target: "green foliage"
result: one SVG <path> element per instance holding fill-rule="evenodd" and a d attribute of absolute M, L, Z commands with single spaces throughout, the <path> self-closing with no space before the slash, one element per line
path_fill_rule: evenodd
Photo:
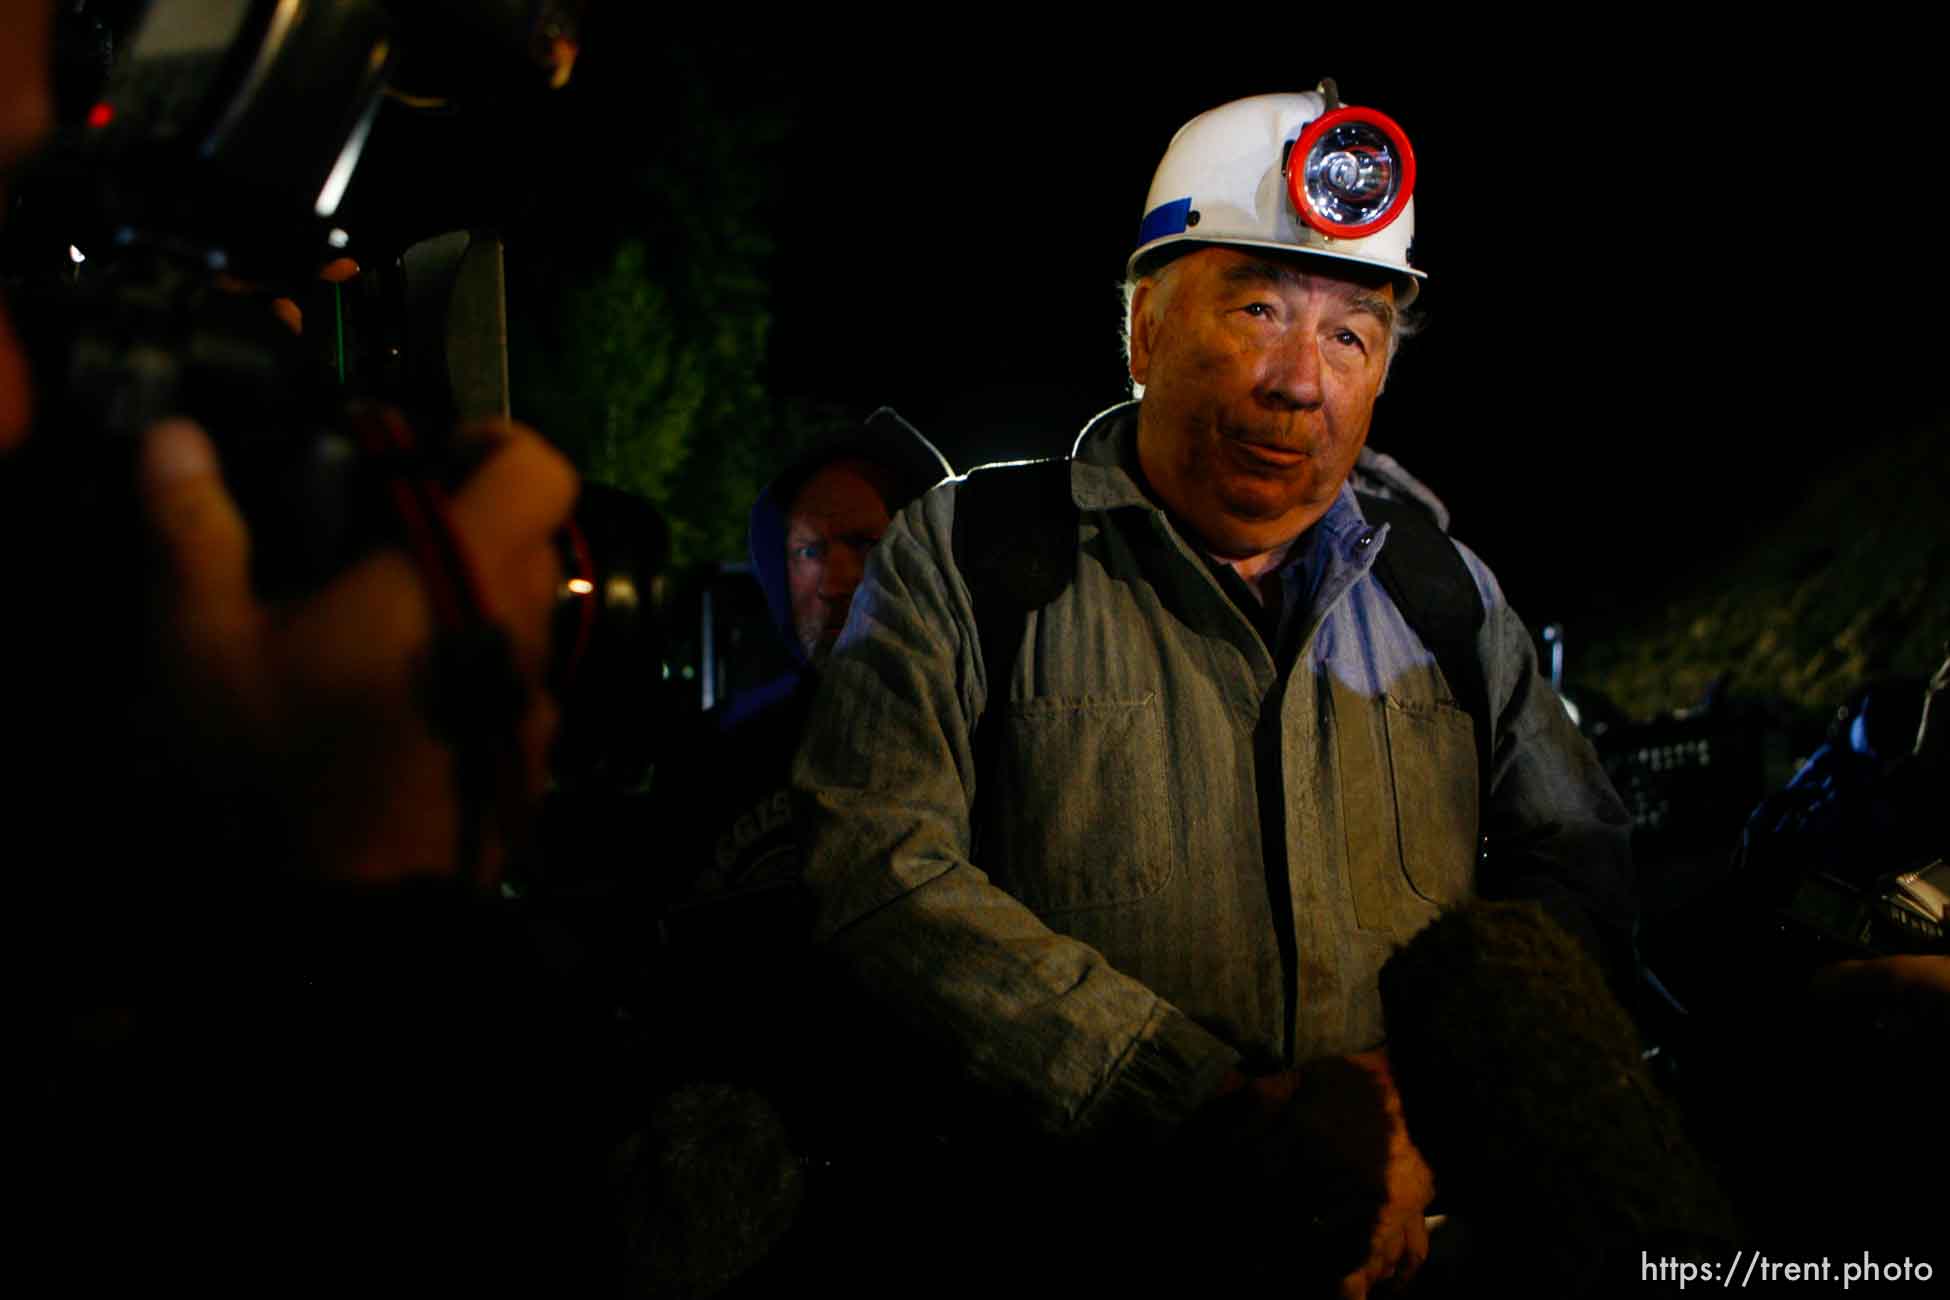
<path fill-rule="evenodd" d="M 1696 703 L 1714 678 L 1727 672 L 1735 694 L 1773 703 L 1810 722 L 1827 714 L 1856 686 L 1887 675 L 1926 676 L 1943 660 L 1950 637 L 1950 465 L 1938 428 L 1923 428 L 1867 446 L 1849 471 L 1830 480 L 1743 548 L 1729 552 L 1692 591 L 1649 618 L 1599 632 L 1578 677 L 1640 718 Z"/>
<path fill-rule="evenodd" d="M 615 132 L 614 149 L 561 178 L 544 212 L 510 243 L 511 362 L 516 416 L 535 424 L 573 459 L 587 478 L 641 494 L 657 504 L 670 522 L 676 565 L 742 557 L 747 508 L 778 459 L 774 413 L 762 385 L 770 318 L 766 156 L 788 136 L 784 111 L 752 102 L 745 88 L 713 81 L 713 61 L 684 50 L 662 47 L 643 52 L 627 71 L 642 87 L 626 129 L 617 130 L 614 103 L 601 99 L 579 129 Z"/>

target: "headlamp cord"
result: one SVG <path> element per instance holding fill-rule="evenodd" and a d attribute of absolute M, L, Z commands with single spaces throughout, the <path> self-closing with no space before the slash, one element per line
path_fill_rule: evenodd
<path fill-rule="evenodd" d="M 523 766 L 517 732 L 526 706 L 526 688 L 515 663 L 508 634 L 487 610 L 479 579 L 454 530 L 449 493 L 416 451 L 412 431 L 397 408 L 363 402 L 350 410 L 351 425 L 362 452 L 386 471 L 385 489 L 406 548 L 421 577 L 434 613 L 434 637 L 428 660 L 421 667 L 422 704 L 432 731 L 453 750 L 457 801 L 456 875 L 465 885 L 487 886 L 483 820 L 492 809 L 509 844 L 519 844 L 525 833 L 522 814 Z"/>

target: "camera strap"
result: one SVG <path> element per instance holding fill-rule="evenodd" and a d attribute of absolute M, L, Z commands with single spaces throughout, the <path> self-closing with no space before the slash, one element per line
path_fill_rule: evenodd
<path fill-rule="evenodd" d="M 517 732 L 528 696 L 505 629 L 489 615 L 478 577 L 454 530 L 449 493 L 416 450 L 412 430 L 397 408 L 362 402 L 350 411 L 350 424 L 363 452 L 386 470 L 385 494 L 401 530 L 403 544 L 422 579 L 434 616 L 433 643 L 421 677 L 422 705 L 431 728 L 454 752 L 458 814 L 456 864 L 460 879 L 484 885 L 483 820 L 492 811 L 509 841 L 519 843 L 525 829 L 520 823 L 524 774 Z"/>

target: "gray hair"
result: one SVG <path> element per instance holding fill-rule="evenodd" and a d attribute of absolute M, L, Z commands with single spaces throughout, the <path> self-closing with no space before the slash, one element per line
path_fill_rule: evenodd
<path fill-rule="evenodd" d="M 1120 341 L 1128 375 L 1131 363 L 1132 306 L 1139 285 L 1149 279 L 1153 286 L 1154 312 L 1161 312 L 1170 299 L 1171 282 L 1177 263 L 1174 258 L 1146 275 L 1129 274 L 1120 286 L 1123 310 L 1121 320 Z M 1420 332 L 1424 324 L 1423 317 L 1405 308 L 1397 308 L 1387 314 L 1388 343 L 1381 389 L 1385 387 L 1394 360 L 1402 342 Z M 1142 398 L 1144 386 L 1131 378 L 1130 389 L 1132 396 Z"/>

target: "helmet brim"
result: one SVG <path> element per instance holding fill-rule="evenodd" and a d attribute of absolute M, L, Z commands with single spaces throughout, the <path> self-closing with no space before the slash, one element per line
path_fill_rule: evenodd
<path fill-rule="evenodd" d="M 1382 262 L 1369 258 L 1277 241 L 1187 234 L 1160 239 L 1136 251 L 1127 262 L 1127 276 L 1132 279 L 1153 275 L 1169 261 L 1203 247 L 1218 246 L 1262 249 L 1290 258 L 1319 260 L 1364 268 L 1395 285 L 1396 305 L 1405 308 L 1417 298 L 1426 272 Z"/>

